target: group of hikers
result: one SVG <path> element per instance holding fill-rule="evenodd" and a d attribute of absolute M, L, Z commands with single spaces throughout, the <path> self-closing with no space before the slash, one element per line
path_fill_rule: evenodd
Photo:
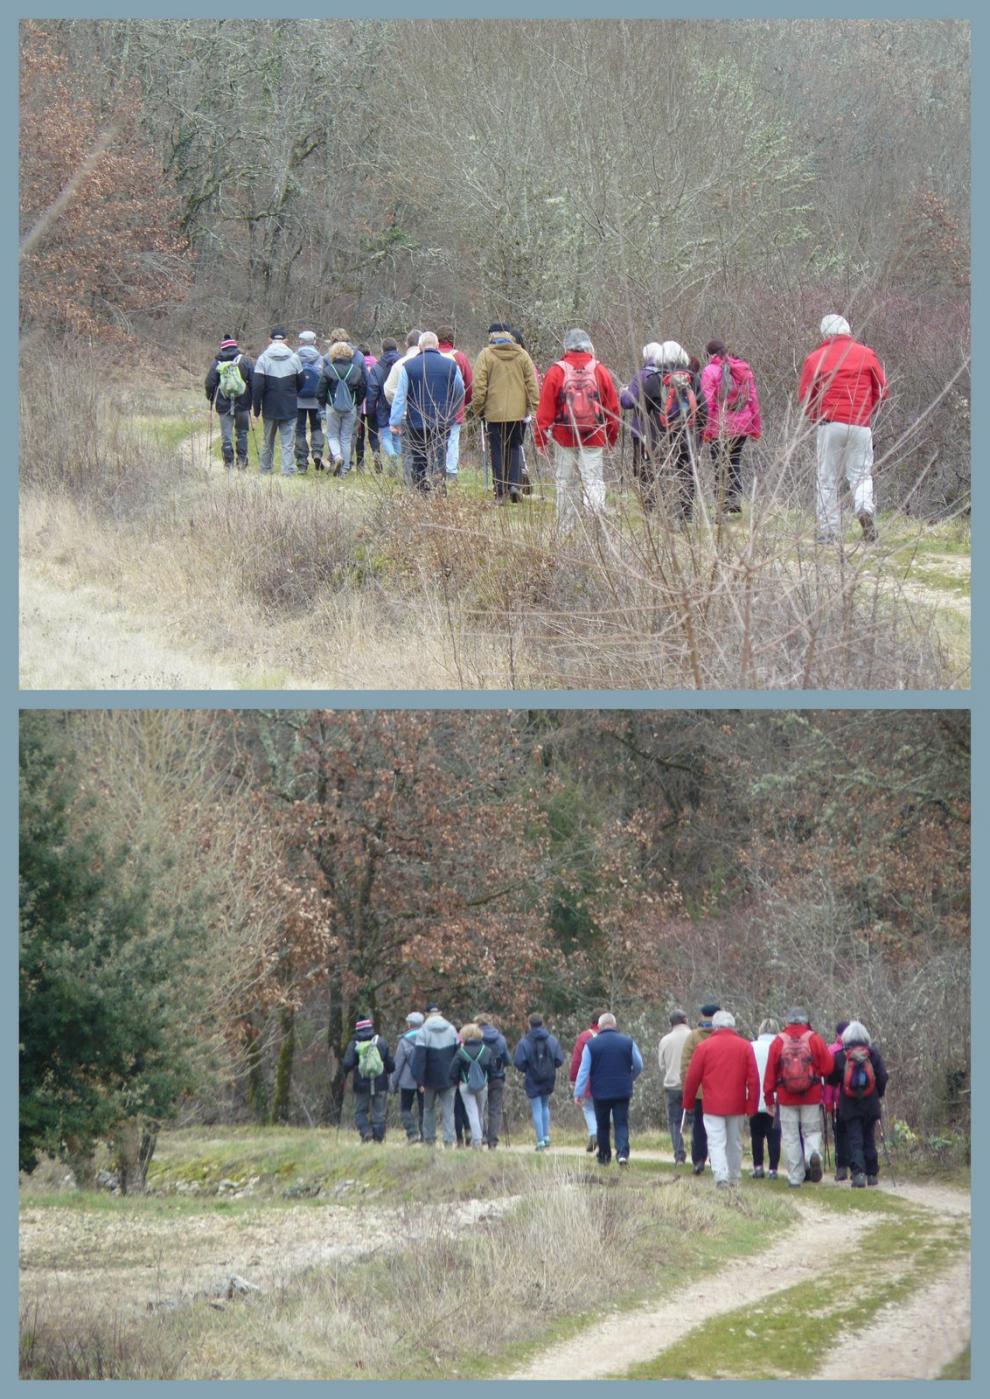
<path fill-rule="evenodd" d="M 835 1154 L 835 1179 L 857 1188 L 879 1184 L 879 1161 L 875 1138 L 888 1071 L 864 1024 L 856 1020 L 839 1022 L 834 1042 L 828 1045 L 812 1028 L 805 1010 L 792 1008 L 782 1029 L 774 1019 L 764 1019 L 753 1042 L 737 1033 L 734 1016 L 713 1001 L 702 1006 L 693 1030 L 683 1009 L 670 1013 L 670 1030 L 658 1043 L 658 1057 L 675 1165 L 686 1164 L 685 1135 L 689 1133 L 693 1173 L 702 1175 L 709 1160 L 717 1188 L 734 1187 L 742 1176 L 742 1124 L 749 1118 L 753 1179 L 776 1179 L 782 1154 L 790 1187 L 823 1179 L 823 1146 L 831 1129 Z M 400 1115 L 408 1145 L 437 1146 L 438 1120 L 444 1146 L 498 1147 L 502 1131 L 506 1077 L 511 1067 L 520 1073 L 530 1109 L 538 1152 L 546 1151 L 551 1141 L 551 1099 L 567 1056 L 535 1011 L 513 1053 L 490 1014 L 479 1014 L 457 1030 L 435 1003 L 408 1015 L 394 1054 L 369 1017 L 358 1020 L 342 1061 L 343 1073 L 352 1073 L 355 1121 L 362 1142 L 385 1142 L 389 1093 L 398 1094 Z M 568 1073 L 571 1095 L 583 1113 L 588 1134 L 586 1151 L 608 1166 L 614 1154 L 621 1168 L 630 1158 L 629 1110 L 635 1083 L 645 1064 L 634 1038 L 619 1031 L 614 1013 L 595 1012 L 572 1046 Z"/>
<path fill-rule="evenodd" d="M 395 339 L 385 338 L 378 357 L 339 327 L 332 331 L 321 354 L 314 330 L 301 330 L 293 349 L 282 326 L 273 328 L 269 344 L 255 362 L 232 335 L 224 335 L 206 378 L 206 395 L 219 420 L 224 465 L 247 468 L 250 415 L 263 419 L 260 472 L 271 475 L 278 440 L 282 475 L 305 474 L 309 468 L 339 476 L 363 465 L 367 448 L 379 472 L 385 459 L 419 490 L 444 493 L 458 473 L 461 429 L 468 419 L 483 423 L 482 445 L 491 468 L 495 504 L 517 504 L 530 488 L 523 447 L 530 423 L 537 452 L 547 456 L 552 443 L 557 518 L 566 531 L 584 514 L 597 519 L 605 513 L 604 452 L 617 443 L 626 411 L 633 448 L 633 469 L 645 510 L 653 511 L 662 500 L 672 524 L 688 522 L 695 508 L 700 451 L 708 445 L 715 469 L 718 514 L 742 511 L 742 450 L 763 433 L 756 378 L 750 364 L 715 337 L 707 342 L 705 367 L 675 340 L 651 340 L 642 349 L 642 365 L 621 389 L 616 376 L 597 359 L 589 333 L 577 327 L 565 332 L 561 356 L 541 376 L 518 329 L 498 320 L 489 326 L 487 343 L 473 363 L 455 344 L 452 328 L 409 331 L 402 354 Z M 865 540 L 876 540 L 871 421 L 888 388 L 876 353 L 853 338 L 847 321 L 832 313 L 821 320 L 821 342 L 805 359 L 797 392 L 804 412 L 817 428 L 817 541 L 836 542 L 842 529 L 838 489 L 845 478 Z"/>

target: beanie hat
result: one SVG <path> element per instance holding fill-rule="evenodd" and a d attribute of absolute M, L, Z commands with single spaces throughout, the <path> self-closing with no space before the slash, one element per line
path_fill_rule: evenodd
<path fill-rule="evenodd" d="M 424 1021 L 424 1016 L 421 1012 L 413 1011 L 406 1016 L 406 1022 L 415 1027 L 423 1026 Z"/>
<path fill-rule="evenodd" d="M 356 1021 L 355 1026 L 356 1031 L 373 1028 L 373 1021 L 369 1018 L 364 1018 Z"/>
<path fill-rule="evenodd" d="M 806 1024 L 810 1024 L 807 1012 L 803 1009 L 798 1007 L 794 1007 L 789 1010 L 787 1015 L 788 1023 L 797 1024 L 797 1023 Z"/>
<path fill-rule="evenodd" d="M 227 334 L 220 342 L 219 347 L 221 350 L 231 348 L 236 348 L 238 344 L 237 339 Z"/>
<path fill-rule="evenodd" d="M 700 1007 L 700 1012 L 703 1017 L 710 1018 L 721 1009 L 719 1003 L 711 1002 Z"/>
<path fill-rule="evenodd" d="M 427 1014 L 429 1014 L 440 1011 L 440 1007 L 437 1003 L 433 1002 L 428 1004 L 426 1008 Z"/>
<path fill-rule="evenodd" d="M 834 313 L 825 316 L 821 321 L 820 330 L 821 335 L 826 338 L 837 336 L 847 336 L 851 334 L 850 327 L 847 321 L 842 317 Z"/>
<path fill-rule="evenodd" d="M 593 347 L 591 339 L 587 332 L 579 328 L 574 328 L 565 333 L 563 340 L 563 347 L 565 351 L 578 351 L 593 352 Z"/>
<path fill-rule="evenodd" d="M 279 327 L 277 327 L 271 330 L 270 337 L 273 340 L 283 340 L 286 338 L 286 334 L 285 330 Z"/>
<path fill-rule="evenodd" d="M 511 334 L 512 332 L 510 324 L 502 322 L 494 322 L 489 325 L 488 331 L 489 335 L 502 333 Z"/>
<path fill-rule="evenodd" d="M 299 333 L 298 339 L 302 342 L 311 344 L 315 342 L 316 338 L 316 334 L 311 330 L 304 330 Z"/>
<path fill-rule="evenodd" d="M 724 1010 L 720 1010 L 714 1013 L 712 1022 L 715 1029 L 724 1028 L 735 1028 L 735 1017 L 729 1012 Z"/>

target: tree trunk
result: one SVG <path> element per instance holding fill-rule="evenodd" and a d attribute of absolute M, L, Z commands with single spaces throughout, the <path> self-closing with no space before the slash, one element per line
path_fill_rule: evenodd
<path fill-rule="evenodd" d="M 265 1082 L 260 1032 L 251 1020 L 246 1027 L 247 1043 L 246 1055 L 247 1063 L 247 1096 L 249 1108 L 256 1122 L 263 1123 L 268 1120 L 268 1090 Z"/>
<path fill-rule="evenodd" d="M 278 1058 L 271 1117 L 273 1123 L 288 1121 L 290 1101 L 292 1071 L 295 1047 L 294 1014 L 292 1008 L 284 1008 L 280 1014 L 281 1039 Z"/>
<path fill-rule="evenodd" d="M 157 1141 L 157 1127 L 144 1118 L 136 1117 L 127 1120 L 116 1129 L 112 1143 L 115 1170 L 122 1195 L 144 1194 L 146 1188 L 147 1174 Z"/>

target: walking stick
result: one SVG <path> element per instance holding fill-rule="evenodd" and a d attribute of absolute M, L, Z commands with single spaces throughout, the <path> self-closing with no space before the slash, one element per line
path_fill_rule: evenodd
<path fill-rule="evenodd" d="M 831 1165 L 831 1161 L 829 1147 L 828 1122 L 828 1114 L 825 1109 L 824 1104 L 820 1103 L 820 1112 L 823 1132 L 824 1152 L 824 1162 L 826 1169 L 830 1169 Z"/>
<path fill-rule="evenodd" d="M 484 419 L 479 419 L 479 429 L 481 440 L 481 448 L 483 467 L 483 481 L 485 494 L 487 495 L 488 487 L 488 463 L 487 436 Z"/>
<path fill-rule="evenodd" d="M 879 1120 L 881 1141 L 884 1153 L 885 1160 L 892 1184 L 897 1189 L 897 1183 L 893 1172 L 890 1153 L 884 1128 L 884 1123 L 883 1106 L 881 1101 L 881 1108 Z"/>
<path fill-rule="evenodd" d="M 208 418 L 208 443 L 207 464 L 209 464 L 212 458 L 212 431 L 214 412 L 214 403 L 212 398 L 209 405 Z"/>

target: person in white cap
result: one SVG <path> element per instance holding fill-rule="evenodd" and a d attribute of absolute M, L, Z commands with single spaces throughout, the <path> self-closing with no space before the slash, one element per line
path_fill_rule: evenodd
<path fill-rule="evenodd" d="M 407 1029 L 398 1040 L 394 1060 L 394 1069 L 390 1078 L 390 1088 L 393 1093 L 398 1092 L 400 1117 L 409 1146 L 419 1144 L 422 1139 L 423 1096 L 419 1090 L 412 1070 L 416 1038 L 425 1018 L 422 1012 L 412 1011 L 406 1016 Z M 413 1106 L 416 1102 L 418 1121 L 414 1119 Z"/>
<path fill-rule="evenodd" d="M 853 496 L 854 510 L 866 541 L 877 540 L 872 472 L 874 453 L 871 423 L 877 408 L 888 392 L 884 370 L 873 350 L 853 339 L 848 322 L 835 313 L 824 316 L 820 328 L 823 342 L 805 358 L 797 396 L 806 415 L 817 424 L 817 542 L 832 543 L 839 537 L 841 522 L 838 491 L 841 478 L 845 476 Z"/>

